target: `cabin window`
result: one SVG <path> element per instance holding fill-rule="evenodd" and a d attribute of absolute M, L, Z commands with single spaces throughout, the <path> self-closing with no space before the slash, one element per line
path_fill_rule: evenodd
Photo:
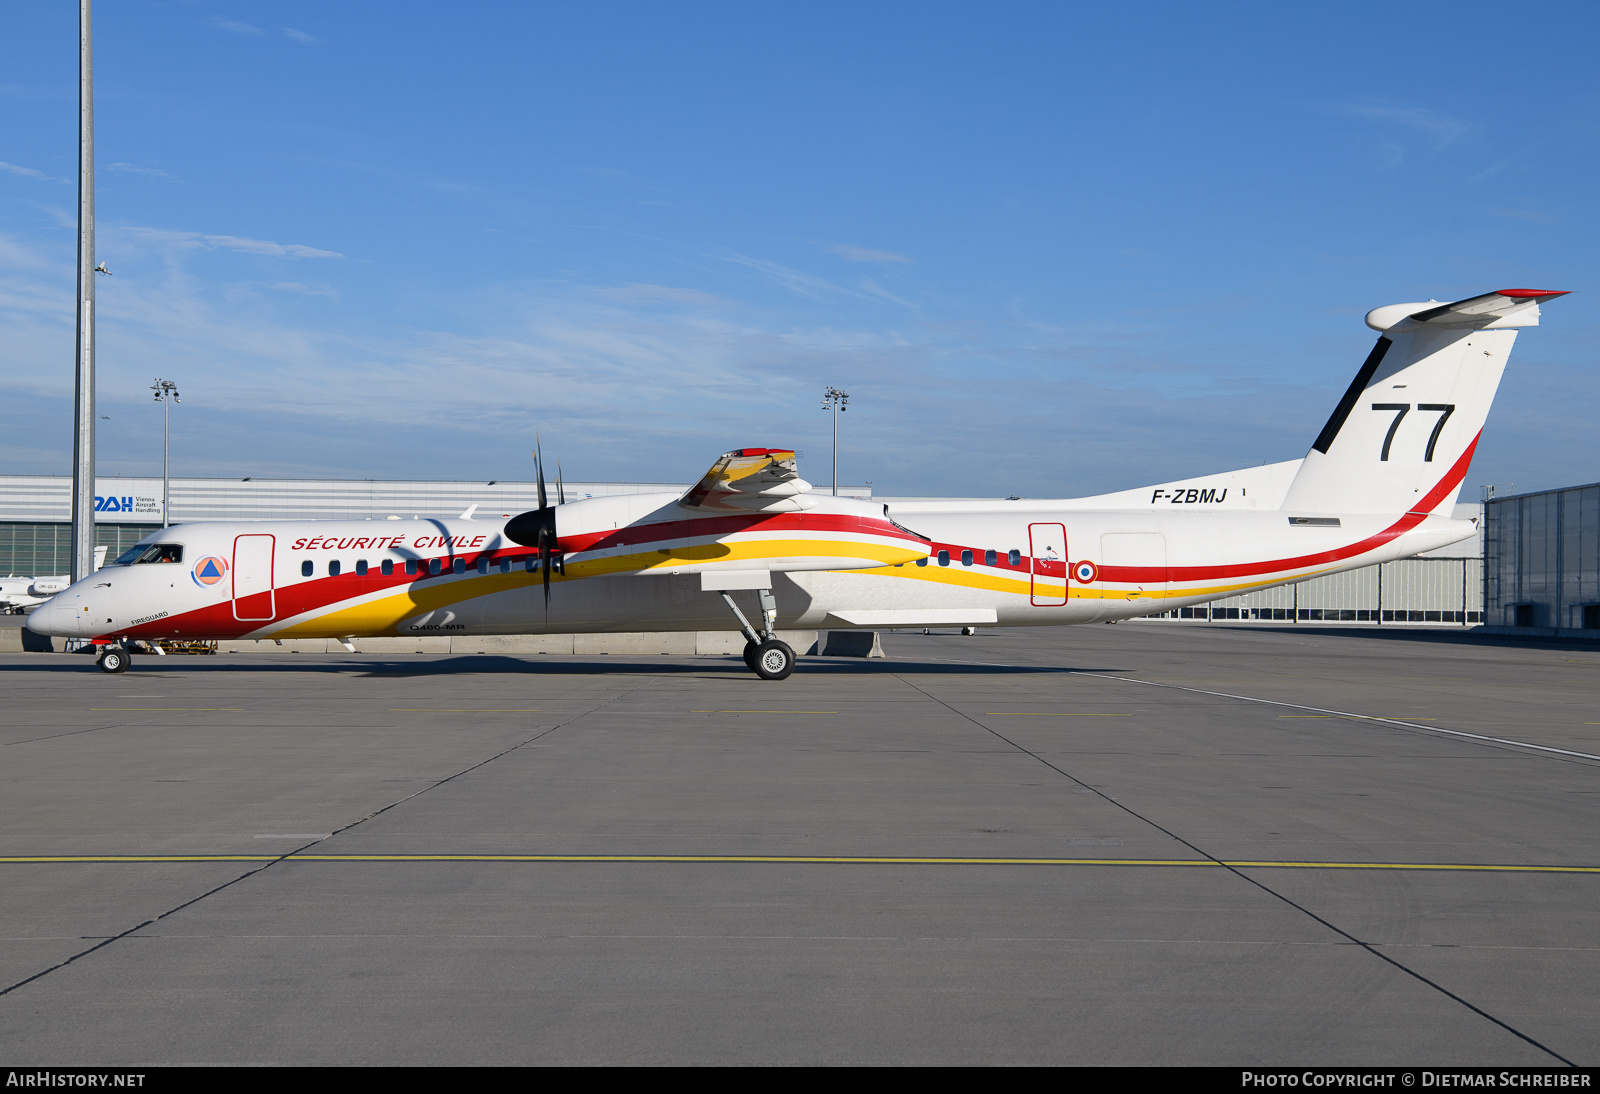
<path fill-rule="evenodd" d="M 1021 553 L 1019 549 L 1011 549 L 1008 554 L 1009 562 L 1011 566 L 1020 566 L 1021 562 Z"/>
<path fill-rule="evenodd" d="M 301 566 L 301 573 L 303 577 L 309 577 L 313 576 L 313 562 L 310 560 L 305 560 Z"/>
<path fill-rule="evenodd" d="M 369 566 L 366 560 L 358 560 L 355 565 L 355 572 L 357 576 L 366 576 L 369 570 Z"/>
<path fill-rule="evenodd" d="M 997 552 L 993 549 L 987 549 L 985 552 L 985 560 L 984 564 L 987 566 L 995 566 L 997 561 Z"/>
<path fill-rule="evenodd" d="M 452 569 L 455 574 L 464 574 L 466 567 L 466 563 L 464 558 L 457 557 L 453 560 Z"/>
<path fill-rule="evenodd" d="M 972 550 L 963 550 L 961 553 L 961 561 L 963 566 L 969 566 L 973 565 L 974 557 Z"/>
<path fill-rule="evenodd" d="M 939 566 L 948 566 L 950 562 L 950 555 L 948 550 L 940 550 L 937 554 L 937 558 Z"/>
<path fill-rule="evenodd" d="M 442 565 L 440 558 L 432 558 L 428 560 L 428 571 L 431 576 L 436 576 L 441 573 Z"/>
<path fill-rule="evenodd" d="M 406 559 L 404 569 L 406 575 L 413 575 L 417 574 L 419 569 L 418 560 L 414 559 Z"/>
<path fill-rule="evenodd" d="M 330 560 L 328 564 L 328 572 L 329 576 L 338 576 L 341 571 L 341 564 L 339 560 Z"/>
<path fill-rule="evenodd" d="M 533 556 L 529 556 L 522 560 L 526 571 L 530 573 L 535 572 L 537 568 L 537 559 Z"/>
<path fill-rule="evenodd" d="M 499 572 L 503 574 L 508 574 L 511 570 L 513 561 L 509 558 L 502 558 L 499 562 Z"/>
<path fill-rule="evenodd" d="M 916 560 L 916 565 L 920 567 L 925 567 L 928 563 L 928 559 L 925 557 Z"/>
<path fill-rule="evenodd" d="M 489 568 L 489 561 L 487 557 L 480 556 L 477 563 L 477 570 L 480 575 L 487 575 Z"/>
<path fill-rule="evenodd" d="M 382 576 L 392 576 L 394 565 L 392 560 L 382 560 L 380 570 Z"/>

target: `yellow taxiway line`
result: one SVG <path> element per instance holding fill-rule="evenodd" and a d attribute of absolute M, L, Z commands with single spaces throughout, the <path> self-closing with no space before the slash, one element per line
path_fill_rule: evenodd
<path fill-rule="evenodd" d="M 498 854 L 332 854 L 294 853 L 278 855 L 8 856 L 0 856 L 0 864 L 103 864 L 303 861 L 359 863 L 412 863 L 435 862 L 618 864 L 627 863 L 724 864 L 1040 866 L 1108 866 L 1296 869 L 1600 874 L 1600 866 L 1457 863 L 1330 862 L 1318 861 L 1100 858 L 1014 858 L 992 857 L 707 855 Z"/>

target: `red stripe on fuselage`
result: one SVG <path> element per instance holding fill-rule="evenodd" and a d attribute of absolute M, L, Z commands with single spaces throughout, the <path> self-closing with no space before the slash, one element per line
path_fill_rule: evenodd
<path fill-rule="evenodd" d="M 1290 558 L 1250 563 L 1166 568 L 1102 567 L 1102 580 L 1119 582 L 1160 581 L 1190 581 L 1252 576 L 1312 567 L 1351 558 L 1377 548 L 1420 524 L 1448 493 L 1457 488 L 1465 476 L 1481 434 L 1481 430 L 1449 471 L 1411 510 L 1386 529 L 1356 543 L 1322 552 Z"/>

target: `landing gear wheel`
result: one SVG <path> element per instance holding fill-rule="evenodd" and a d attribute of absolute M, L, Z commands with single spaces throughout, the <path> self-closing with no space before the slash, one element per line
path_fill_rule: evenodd
<path fill-rule="evenodd" d="M 131 659 L 125 650 L 118 647 L 108 647 L 101 655 L 98 661 L 99 668 L 104 672 L 114 674 L 125 672 L 129 667 Z"/>
<path fill-rule="evenodd" d="M 767 680 L 781 680 L 786 678 L 792 673 L 795 662 L 795 655 L 792 648 L 780 640 L 771 639 L 761 643 L 756 649 L 752 667 L 758 676 Z"/>
<path fill-rule="evenodd" d="M 755 660 L 757 652 L 759 648 L 759 644 L 752 641 L 747 641 L 743 651 L 743 658 L 746 665 L 752 672 L 756 671 L 756 664 Z"/>

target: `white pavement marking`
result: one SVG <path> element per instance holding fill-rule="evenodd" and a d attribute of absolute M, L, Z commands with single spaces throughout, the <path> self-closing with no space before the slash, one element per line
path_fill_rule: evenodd
<path fill-rule="evenodd" d="M 1322 715 L 1403 727 L 1435 734 L 1440 734 L 1600 762 L 1600 755 L 1591 754 L 1497 737 L 1441 728 L 1408 721 L 1386 718 L 1236 694 L 1219 692 L 1173 684 L 1064 668 L 1054 668 L 1060 672 L 1073 675 L 1092 677 L 1123 683 L 1137 684 L 1306 711 Z M 1014 667 L 1006 664 L 946 658 L 922 658 L 926 660 L 997 667 Z"/>

